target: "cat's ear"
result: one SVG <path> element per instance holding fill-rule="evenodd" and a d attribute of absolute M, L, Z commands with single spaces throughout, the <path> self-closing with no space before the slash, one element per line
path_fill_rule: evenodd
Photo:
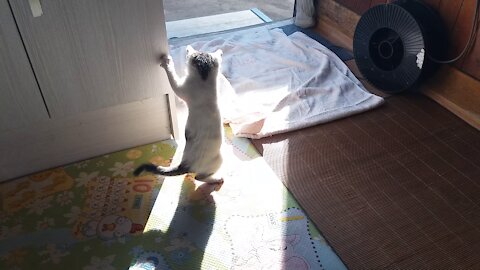
<path fill-rule="evenodd" d="M 221 59 L 221 58 L 223 55 L 223 51 L 221 49 L 217 49 L 212 55 L 213 56 L 217 59 Z"/>
<path fill-rule="evenodd" d="M 189 56 L 196 52 L 196 51 L 191 45 L 187 45 L 186 49 L 187 55 L 188 56 Z"/>

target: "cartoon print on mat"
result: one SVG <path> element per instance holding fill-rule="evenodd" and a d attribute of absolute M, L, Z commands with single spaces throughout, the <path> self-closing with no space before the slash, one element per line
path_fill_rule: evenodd
<path fill-rule="evenodd" d="M 295 247 L 300 240 L 300 235 L 281 235 L 276 238 L 270 239 L 254 238 L 260 240 L 252 242 L 251 250 L 248 250 L 248 255 L 245 257 L 235 257 L 235 265 L 234 269 L 252 269 L 252 267 L 256 269 L 285 269 L 308 270 L 310 268 L 305 259 L 295 252 Z"/>
<path fill-rule="evenodd" d="M 18 179 L 4 184 L 0 190 L 3 204 L 3 210 L 11 213 L 16 212 L 28 206 L 34 202 L 43 198 L 48 197 L 54 194 L 68 190 L 73 186 L 73 180 L 61 167 Z"/>
<path fill-rule="evenodd" d="M 42 264 L 50 262 L 54 264 L 58 264 L 61 260 L 63 256 L 64 257 L 70 254 L 70 253 L 67 248 L 68 246 L 65 245 L 61 246 L 52 244 L 48 244 L 45 250 L 43 250 L 39 251 L 39 255 L 41 256 L 42 260 L 41 262 Z"/>
<path fill-rule="evenodd" d="M 90 238 L 96 236 L 103 240 L 117 240 L 122 241 L 130 235 L 141 233 L 144 228 L 143 223 L 147 220 L 151 203 L 151 192 L 157 180 L 154 176 L 145 176 L 134 178 L 114 178 L 102 176 L 88 182 L 87 187 L 87 193 L 83 210 L 74 228 L 74 234 L 80 238 Z"/>
<path fill-rule="evenodd" d="M 120 238 L 134 233 L 143 231 L 144 227 L 143 224 L 133 223 L 131 219 L 125 216 L 113 215 L 108 215 L 99 220 L 90 220 L 85 223 L 81 228 L 81 232 L 84 236 L 89 237 L 97 236 L 103 240 L 108 240 L 116 238 Z"/>
<path fill-rule="evenodd" d="M 248 264 L 252 265 L 251 269 L 274 268 L 280 263 L 286 269 L 323 269 L 315 254 L 319 254 L 326 269 L 346 269 L 328 246 L 314 226 L 310 226 L 305 215 L 285 189 L 271 188 L 281 183 L 272 175 L 267 177 L 253 146 L 241 138 L 230 138 L 236 159 L 250 161 L 246 163 L 232 163 L 233 167 L 241 169 L 229 175 L 229 180 L 219 192 L 213 192 L 208 185 L 199 186 L 192 176 L 188 176 L 181 182 L 171 179 L 165 180 L 148 175 L 132 177 L 131 170 L 136 165 L 148 161 L 167 167 L 175 151 L 176 143 L 172 140 L 142 146 L 98 157 L 0 184 L 0 269 L 213 269 L 217 270 L 248 269 Z M 254 179 L 282 198 L 282 205 L 258 195 L 259 191 L 244 183 L 250 176 L 249 171 L 262 176 Z M 290 208 L 282 212 L 280 207 Z"/>
<path fill-rule="evenodd" d="M 72 267 L 76 269 L 127 269 L 133 256 L 109 256 L 114 252 L 120 254 L 130 249 L 130 245 L 143 244 L 151 250 L 159 245 L 153 239 L 145 238 L 141 233 L 163 181 L 152 176 L 130 177 L 134 163 L 150 160 L 164 164 L 170 162 L 175 148 L 175 141 L 165 141 L 103 156 L 24 177 L 0 184 L 0 269 L 65 269 Z M 151 254 L 144 259 L 149 259 L 155 266 L 159 261 Z"/>
<path fill-rule="evenodd" d="M 230 237 L 232 252 L 234 255 L 232 269 L 238 270 L 249 269 L 294 269 L 299 270 L 322 269 L 319 259 L 316 253 L 317 246 L 311 239 L 306 215 L 299 209 L 295 208 L 290 208 L 282 213 L 275 213 L 253 216 L 232 216 L 227 222 L 225 226 L 226 233 Z"/>

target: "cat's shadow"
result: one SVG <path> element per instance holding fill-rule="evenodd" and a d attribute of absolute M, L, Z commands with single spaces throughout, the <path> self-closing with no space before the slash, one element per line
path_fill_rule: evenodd
<path fill-rule="evenodd" d="M 137 258 L 135 263 L 138 264 L 146 263 L 153 264 L 156 269 L 163 269 L 167 267 L 170 269 L 202 269 L 202 262 L 204 258 L 206 248 L 212 232 L 216 213 L 216 207 L 215 200 L 211 194 L 217 186 L 205 183 L 196 187 L 193 180 L 186 177 L 183 181 L 177 207 L 174 215 L 170 223 L 168 230 L 163 232 L 156 230 L 145 232 L 141 237 L 149 240 L 157 238 L 161 238 L 165 242 L 166 246 L 162 244 L 163 249 L 159 248 L 158 253 L 162 255 L 164 261 L 148 261 L 150 258 Z"/>

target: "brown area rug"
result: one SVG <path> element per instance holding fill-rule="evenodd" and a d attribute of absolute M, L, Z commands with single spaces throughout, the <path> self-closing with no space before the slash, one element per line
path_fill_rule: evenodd
<path fill-rule="evenodd" d="M 480 132 L 426 97 L 408 94 L 389 97 L 385 105 L 375 110 L 323 125 L 252 141 L 267 162 L 280 177 L 349 268 L 354 269 L 480 269 Z"/>

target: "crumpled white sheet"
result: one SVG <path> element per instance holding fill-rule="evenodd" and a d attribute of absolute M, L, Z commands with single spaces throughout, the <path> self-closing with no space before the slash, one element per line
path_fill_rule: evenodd
<path fill-rule="evenodd" d="M 197 50 L 211 52 L 219 49 L 223 50 L 222 75 L 219 79 L 219 103 L 224 121 L 230 123 L 233 133 L 237 136 L 252 138 L 259 138 L 327 122 L 372 109 L 383 103 L 384 99 L 368 92 L 343 62 L 335 54 L 319 43 L 299 31 L 287 37 L 280 29 L 260 29 L 245 31 L 203 41 L 196 41 L 190 45 Z M 181 75 L 185 68 L 185 47 L 170 48 L 177 72 Z"/>

